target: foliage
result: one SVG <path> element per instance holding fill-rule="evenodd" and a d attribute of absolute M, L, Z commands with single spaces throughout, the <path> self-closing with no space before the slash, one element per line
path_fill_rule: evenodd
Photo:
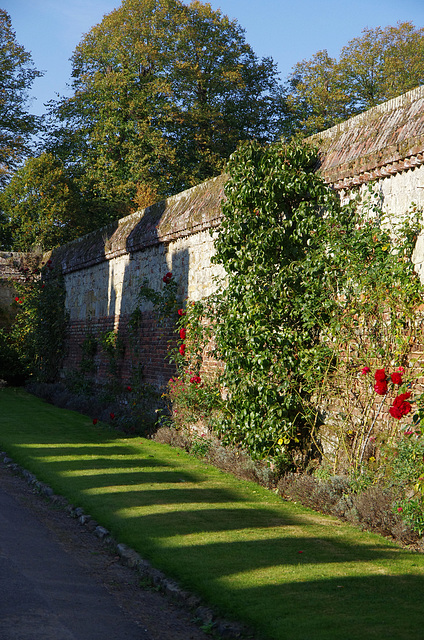
<path fill-rule="evenodd" d="M 244 447 L 252 456 L 286 460 L 289 450 L 301 467 L 311 455 L 326 455 L 318 433 L 323 422 L 327 436 L 339 442 L 335 464 L 351 470 L 356 484 L 364 485 L 366 473 L 376 471 L 380 454 L 374 443 L 383 444 L 398 434 L 398 422 L 410 411 L 406 384 L 414 381 L 420 365 L 409 358 L 422 328 L 422 316 L 415 311 L 422 298 L 422 287 L 414 271 L 411 256 L 421 225 L 416 207 L 395 220 L 383 213 L 371 189 L 368 194 L 342 207 L 335 193 L 315 174 L 316 151 L 295 141 L 263 148 L 257 143 L 244 144 L 230 159 L 222 224 L 215 243 L 215 259 L 227 272 L 225 287 L 216 300 L 194 305 L 204 314 L 208 303 L 211 309 L 209 331 L 215 332 L 217 356 L 226 364 L 218 386 L 224 386 L 226 397 L 224 419 L 214 427 L 224 443 Z M 203 351 L 190 348 L 186 338 L 175 358 L 180 367 L 178 380 L 171 381 L 169 395 L 185 418 L 188 406 L 195 407 L 192 388 L 188 383 L 202 365 Z M 364 368 L 384 371 L 384 402 L 377 402 L 379 393 L 362 372 Z M 401 378 L 398 367 L 409 366 L 404 383 L 394 382 L 390 375 Z M 388 415 L 390 426 L 379 435 Z M 180 317 L 181 328 L 188 321 Z"/>
<path fill-rule="evenodd" d="M 8 332 L 4 329 L 0 329 L 0 380 L 5 381 L 11 385 L 21 385 L 25 380 L 25 372 L 21 364 L 18 350 L 17 349 Z"/>
<path fill-rule="evenodd" d="M 166 398 L 172 408 L 172 414 L 173 424 L 178 428 L 189 429 L 194 427 L 212 430 L 216 422 L 216 416 L 222 409 L 222 401 L 219 387 L 215 380 L 210 379 L 206 376 L 203 377 L 191 375 L 188 371 L 185 375 L 181 375 L 169 381 L 166 394 Z"/>
<path fill-rule="evenodd" d="M 304 60 L 296 64 L 288 81 L 287 96 L 287 102 L 291 117 L 289 123 L 289 132 L 292 134 L 300 131 L 306 135 L 324 130 L 349 117 L 349 113 L 347 105 L 347 97 L 340 85 L 340 74 L 337 68 L 337 61 L 329 56 L 327 50 L 316 52 L 311 60 Z"/>
<path fill-rule="evenodd" d="M 118 331 L 113 330 L 102 333 L 99 339 L 99 343 L 108 360 L 108 368 L 111 379 L 115 380 L 115 382 L 119 384 L 118 380 L 119 378 L 119 365 L 122 360 L 124 352 L 124 345 Z"/>
<path fill-rule="evenodd" d="M 283 108 L 278 89 L 276 66 L 270 57 L 258 60 L 251 47 L 246 43 L 243 29 L 218 11 L 212 11 L 210 5 L 195 1 L 183 10 L 182 28 L 176 43 L 176 62 L 168 68 L 172 97 L 170 130 L 166 137 L 173 140 L 175 150 L 176 170 L 180 177 L 176 185 L 178 189 L 193 185 L 220 172 L 224 166 L 224 162 L 236 147 L 239 141 L 254 138 L 262 142 L 271 141 L 278 137 Z"/>
<path fill-rule="evenodd" d="M 424 533 L 424 440 L 421 428 L 417 431 L 408 430 L 405 435 L 396 442 L 391 453 L 389 464 L 390 479 L 398 491 L 398 499 L 394 505 L 394 510 L 402 519 L 408 525 L 421 537 Z"/>
<path fill-rule="evenodd" d="M 345 219 L 338 198 L 315 172 L 316 151 L 295 141 L 288 145 L 281 143 L 266 148 L 254 143 L 242 145 L 229 161 L 230 179 L 226 186 L 227 199 L 223 207 L 223 221 L 215 244 L 216 252 L 215 261 L 223 265 L 228 275 L 225 289 L 217 310 L 217 347 L 220 358 L 225 362 L 224 384 L 228 392 L 227 405 L 228 415 L 220 431 L 225 443 L 240 444 L 256 456 L 284 457 L 287 446 L 299 442 L 305 418 L 304 401 L 310 394 L 316 379 L 322 376 L 328 365 L 329 351 L 319 340 L 320 329 L 330 318 L 334 303 L 327 295 L 332 276 L 326 251 L 325 234 L 332 221 Z"/>
<path fill-rule="evenodd" d="M 151 385 L 147 384 L 142 376 L 137 375 L 137 371 L 133 371 L 131 382 L 124 390 L 124 398 L 122 415 L 118 416 L 117 424 L 127 433 L 137 433 L 145 436 L 150 435 L 154 432 L 160 400 L 158 391 Z"/>
<path fill-rule="evenodd" d="M 353 39 L 342 49 L 339 58 L 331 58 L 326 50 L 319 51 L 309 60 L 303 60 L 294 66 L 287 89 L 287 102 L 292 113 L 291 122 L 292 129 L 303 132 L 308 135 L 325 129 L 352 116 L 420 85 L 424 83 L 424 28 L 416 28 L 412 22 L 400 22 L 395 26 L 365 28 L 361 36 Z"/>
<path fill-rule="evenodd" d="M 82 355 L 80 365 L 80 369 L 81 373 L 85 374 L 94 373 L 97 369 L 95 361 L 95 357 L 98 351 L 98 341 L 93 334 L 89 331 L 86 335 L 81 346 Z"/>
<path fill-rule="evenodd" d="M 336 438 L 339 445 L 333 466 L 350 469 L 355 475 L 362 475 L 368 464 L 376 480 L 375 468 L 381 463 L 381 447 L 399 436 L 399 428 L 410 410 L 405 413 L 399 409 L 403 394 L 410 394 L 403 399 L 409 403 L 417 399 L 414 386 L 423 366 L 414 356 L 414 345 L 422 333 L 423 317 L 417 310 L 422 298 L 423 288 L 414 270 L 411 258 L 416 238 L 421 228 L 418 210 L 412 209 L 396 221 L 384 214 L 371 197 L 352 214 L 349 226 L 343 227 L 338 224 L 329 229 L 328 241 L 331 246 L 333 281 L 328 283 L 327 294 L 334 302 L 333 312 L 329 322 L 321 330 L 321 339 L 332 351 L 331 363 L 318 382 L 311 399 L 310 411 L 316 415 L 318 421 L 323 415 L 326 422 L 324 441 Z M 325 445 L 317 443 L 322 452 Z"/>
<path fill-rule="evenodd" d="M 200 458 L 203 458 L 207 456 L 213 444 L 204 436 L 198 436 L 194 435 L 192 439 L 190 449 L 190 453 Z"/>
<path fill-rule="evenodd" d="M 174 425 L 184 429 L 195 427 L 202 431 L 213 432 L 221 421 L 226 408 L 221 393 L 221 372 L 219 364 L 215 369 L 205 370 L 205 362 L 214 355 L 214 340 L 215 326 L 214 322 L 215 302 L 212 297 L 206 300 L 188 303 L 185 309 L 179 309 L 176 325 L 179 339 L 176 347 L 170 348 L 169 359 L 175 363 L 177 368 L 177 375 L 170 379 L 164 396 L 169 404 Z"/>
<path fill-rule="evenodd" d="M 39 156 L 29 159 L 15 174 L 0 196 L 0 205 L 8 221 L 7 225 L 13 239 L 11 248 L 20 251 L 27 251 L 35 247 L 46 250 L 59 246 L 71 239 L 82 235 L 89 230 L 86 218 L 81 215 L 80 196 L 71 178 L 67 175 L 62 162 L 50 154 L 44 153 Z"/>
<path fill-rule="evenodd" d="M 81 188 L 89 189 L 97 197 L 115 203 L 115 216 L 126 213 L 139 193 L 150 194 L 153 199 L 180 191 L 220 172 L 225 159 L 234 149 L 239 139 L 257 138 L 264 141 L 277 136 L 283 106 L 278 90 L 276 67 L 270 58 L 258 61 L 240 26 L 206 4 L 194 2 L 187 6 L 179 0 L 124 0 L 121 6 L 109 14 L 86 34 L 72 56 L 73 97 L 62 99 L 51 107 L 52 122 L 49 143 L 68 165 L 79 167 Z"/>
<path fill-rule="evenodd" d="M 409 435 L 405 436 L 397 441 L 391 461 L 391 477 L 397 486 L 405 488 L 412 488 L 417 486 L 421 477 L 424 472 L 424 440 L 420 433 L 418 434 L 412 433 Z"/>
<path fill-rule="evenodd" d="M 33 67 L 31 56 L 16 40 L 16 36 L 12 28 L 11 18 L 5 10 L 0 9 L 0 84 L 1 88 L 0 109 L 0 188 L 6 184 L 11 174 L 24 157 L 30 152 L 30 138 L 32 134 L 36 133 L 40 126 L 39 118 L 29 113 L 26 107 L 28 92 L 35 78 L 43 75 Z"/>
<path fill-rule="evenodd" d="M 140 307 L 147 301 L 153 304 L 154 309 L 157 314 L 157 320 L 159 324 L 165 326 L 174 322 L 177 316 L 177 311 L 181 303 L 178 289 L 179 288 L 177 280 L 172 276 L 172 272 L 168 272 L 162 279 L 165 285 L 161 290 L 151 288 L 147 279 L 143 279 L 141 283 L 136 297 L 134 309 L 131 315 L 130 321 L 130 325 L 134 332 L 137 330 L 141 315 Z"/>
<path fill-rule="evenodd" d="M 16 352 L 25 376 L 33 376 L 38 380 L 44 382 L 51 382 L 57 380 L 64 352 L 64 341 L 67 322 L 67 316 L 65 308 L 65 290 L 61 270 L 54 267 L 50 259 L 41 269 L 24 267 L 24 272 L 26 276 L 25 282 L 16 284 L 18 295 L 14 301 L 19 308 L 15 321 L 8 335 L 9 343 Z"/>
<path fill-rule="evenodd" d="M 420 230 L 419 213 L 415 208 L 390 226 L 371 191 L 363 201 L 341 207 L 337 197 L 315 173 L 316 151 L 296 142 L 263 148 L 257 142 L 242 146 L 230 161 L 223 222 L 216 243 L 216 261 L 223 265 L 228 275 L 224 290 L 215 298 L 188 304 L 178 317 L 179 343 L 170 356 L 177 365 L 177 376 L 170 380 L 166 395 L 176 425 L 209 428 L 219 434 L 224 443 L 242 446 L 252 455 L 287 462 L 287 452 L 299 447 L 304 462 L 312 452 L 324 455 L 317 428 L 336 410 L 336 418 L 327 421 L 326 429 L 335 434 L 340 448 L 337 464 L 348 464 L 357 487 L 367 487 L 365 464 L 372 473 L 376 436 L 385 406 L 376 403 L 375 389 L 367 377 L 359 375 L 364 366 L 392 367 L 403 365 L 422 324 L 415 312 L 422 291 L 410 260 L 416 237 Z M 222 377 L 200 375 L 207 349 L 226 363 Z M 145 289 L 142 294 L 164 310 L 163 295 Z M 405 388 L 390 383 L 392 411 Z M 391 423 L 394 434 L 397 417 Z"/>
<path fill-rule="evenodd" d="M 213 305 L 211 300 L 193 302 L 187 305 L 186 309 L 180 308 L 179 285 L 173 273 L 169 272 L 163 276 L 164 288 L 158 291 L 150 287 L 147 280 L 143 281 L 138 294 L 137 305 L 131 319 L 132 329 L 136 330 L 141 316 L 140 307 L 146 300 L 153 303 L 155 314 L 158 324 L 172 329 L 178 334 L 179 340 L 171 339 L 168 346 L 168 360 L 176 365 L 176 375 L 170 379 L 163 396 L 168 406 L 168 415 L 177 428 L 189 429 L 194 426 L 207 430 L 212 430 L 223 409 L 219 379 L 219 374 L 201 372 L 205 359 L 212 349 L 211 342 L 213 335 Z M 169 418 L 162 415 L 160 421 L 163 425 Z"/>
<path fill-rule="evenodd" d="M 424 533 L 424 505 L 422 497 L 416 497 L 414 498 L 406 498 L 397 502 L 395 509 L 401 516 L 404 522 L 408 525 L 421 537 Z"/>

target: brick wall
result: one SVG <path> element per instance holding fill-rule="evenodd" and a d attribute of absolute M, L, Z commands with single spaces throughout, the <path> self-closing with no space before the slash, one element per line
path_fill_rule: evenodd
<path fill-rule="evenodd" d="M 60 248 L 49 254 L 54 264 L 60 263 L 65 277 L 66 303 L 69 316 L 68 336 L 64 364 L 64 373 L 80 368 L 83 353 L 82 346 L 86 337 L 91 334 L 99 343 L 106 332 L 115 331 L 123 345 L 123 356 L 120 361 L 118 373 L 124 383 L 130 382 L 132 373 L 140 362 L 145 381 L 159 388 L 163 387 L 175 371 L 166 358 L 169 342 L 176 339 L 171 329 L 159 325 L 151 303 L 145 301 L 140 305 L 138 294 L 142 282 L 146 280 L 152 289 L 159 291 L 165 286 L 161 278 L 170 270 L 178 283 L 178 296 L 184 306 L 188 300 L 198 300 L 214 292 L 217 286 L 215 279 L 224 277 L 223 269 L 210 263 L 214 250 L 212 231 L 219 224 L 225 176 L 220 176 L 147 209 L 136 213 Z M 99 348 L 95 358 L 95 380 L 100 383 L 109 377 L 107 355 Z M 141 311 L 141 320 L 136 335 L 130 334 L 128 325 L 132 312 L 138 307 Z M 204 364 L 212 369 L 215 365 L 212 361 Z"/>
<path fill-rule="evenodd" d="M 115 330 L 125 344 L 125 356 L 121 362 L 120 374 L 124 382 L 129 381 L 136 357 L 130 344 L 128 329 L 129 318 L 137 305 L 137 294 L 142 281 L 147 280 L 150 287 L 158 291 L 163 287 L 162 276 L 170 270 L 179 283 L 180 300 L 198 300 L 212 293 L 216 287 L 215 278 L 224 278 L 223 270 L 210 262 L 214 252 L 212 231 L 219 226 L 226 176 L 222 175 L 127 217 L 62 247 L 45 256 L 60 264 L 65 277 L 66 301 L 69 314 L 68 340 L 64 364 L 64 371 L 80 367 L 83 341 L 90 332 L 98 338 L 106 332 Z M 424 86 L 372 109 L 312 138 L 321 151 L 321 175 L 344 197 L 349 196 L 353 188 L 365 189 L 372 181 L 384 208 L 392 216 L 405 212 L 412 202 L 424 208 Z M 150 303 L 141 305 L 142 321 L 133 346 L 138 351 L 147 381 L 160 388 L 173 372 L 165 357 L 170 333 L 159 327 Z M 96 380 L 107 379 L 107 358 L 99 352 L 96 356 Z M 424 280 L 424 238 L 418 238 L 415 261 Z M 215 363 L 208 361 L 206 366 L 213 367 Z"/>

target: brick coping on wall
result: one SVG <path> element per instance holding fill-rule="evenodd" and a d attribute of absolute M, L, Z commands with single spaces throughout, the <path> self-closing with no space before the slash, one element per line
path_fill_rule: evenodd
<path fill-rule="evenodd" d="M 335 189 L 349 189 L 354 186 L 396 174 L 424 163 L 424 86 L 420 86 L 400 96 L 378 105 L 327 130 L 313 136 L 309 140 L 318 145 L 321 154 L 320 171 L 326 181 L 332 184 Z"/>
<path fill-rule="evenodd" d="M 50 252 L 48 256 L 61 263 L 64 274 L 87 268 L 125 254 L 131 254 L 149 247 L 172 241 L 219 226 L 221 218 L 221 205 L 224 198 L 224 185 L 229 176 L 224 174 L 219 176 L 119 220 Z"/>

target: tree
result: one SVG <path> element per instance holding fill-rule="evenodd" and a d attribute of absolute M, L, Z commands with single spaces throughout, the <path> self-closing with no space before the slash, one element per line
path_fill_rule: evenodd
<path fill-rule="evenodd" d="M 87 217 L 83 215 L 79 192 L 59 159 L 50 154 L 44 153 L 39 156 L 28 160 L 21 168 L 16 171 L 10 182 L 0 195 L 0 206 L 7 221 L 6 228 L 12 238 L 11 249 L 25 251 L 38 247 L 47 250 L 60 245 L 91 230 L 87 225 Z"/>
<path fill-rule="evenodd" d="M 182 177 L 180 188 L 193 185 L 221 171 L 225 162 L 241 140 L 255 139 L 262 143 L 277 139 L 281 126 L 282 104 L 279 100 L 276 67 L 271 58 L 265 58 L 259 62 L 251 47 L 246 43 L 243 29 L 218 11 L 212 11 L 210 5 L 195 1 L 184 11 L 182 28 L 176 43 L 176 59 L 169 67 L 172 100 L 171 109 L 172 117 L 167 131 L 174 143 L 179 173 Z"/>
<path fill-rule="evenodd" d="M 28 113 L 26 106 L 29 90 L 35 78 L 43 74 L 34 68 L 30 55 L 22 46 L 17 43 L 15 34 L 13 30 L 10 17 L 5 10 L 0 9 L 0 149 L 0 187 L 5 185 L 13 172 L 22 160 L 30 152 L 30 137 L 39 129 L 40 119 Z"/>
<path fill-rule="evenodd" d="M 412 22 L 403 22 L 394 27 L 363 29 L 362 36 L 353 39 L 342 49 L 338 60 L 330 57 L 326 51 L 321 51 L 314 55 L 311 60 L 304 60 L 296 64 L 289 79 L 288 100 L 292 114 L 293 130 L 299 130 L 308 135 L 322 130 L 424 83 L 424 28 L 416 29 Z"/>
<path fill-rule="evenodd" d="M 295 66 L 294 71 L 290 79 L 292 89 L 287 98 L 289 109 L 292 114 L 291 121 L 292 133 L 299 129 L 307 135 L 314 132 L 324 130 L 332 126 L 335 122 L 335 114 L 337 114 L 337 119 L 341 121 L 348 117 L 348 97 L 342 89 L 336 60 L 328 55 L 328 51 L 324 50 L 316 53 L 309 62 L 305 60 Z"/>
<path fill-rule="evenodd" d="M 138 191 L 156 198 L 178 192 L 220 172 L 226 159 L 236 147 L 239 140 L 255 137 L 263 143 L 279 136 L 278 116 L 282 109 L 275 66 L 271 59 L 258 60 L 246 40 L 240 26 L 206 4 L 192 2 L 188 7 L 179 0 L 124 0 L 121 6 L 109 14 L 83 38 L 73 54 L 73 96 L 53 105 L 51 113 L 57 123 L 49 143 L 67 164 L 77 165 L 81 170 L 81 180 L 98 197 L 115 201 L 117 214 L 127 213 Z"/>

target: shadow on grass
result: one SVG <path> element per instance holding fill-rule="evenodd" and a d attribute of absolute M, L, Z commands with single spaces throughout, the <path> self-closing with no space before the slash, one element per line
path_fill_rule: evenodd
<path fill-rule="evenodd" d="M 334 520 L 282 501 L 258 488 L 202 466 L 196 460 L 154 444 L 126 441 L 106 430 L 94 431 L 86 422 L 68 433 L 62 429 L 38 425 L 24 420 L 16 430 L 6 425 L 6 419 L 0 417 L 0 442 L 18 461 L 84 509 L 110 530 L 117 539 L 130 545 L 186 587 L 196 591 L 226 616 L 245 621 L 273 640 L 354 640 L 358 639 L 423 640 L 424 612 L 420 599 L 424 584 L 423 556 L 401 550 L 380 537 L 360 532 Z"/>
<path fill-rule="evenodd" d="M 289 581 L 284 584 L 270 584 L 250 587 L 241 590 L 244 606 L 249 612 L 250 622 L 271 638 L 282 640 L 422 640 L 424 636 L 424 612 L 419 600 L 424 586 L 424 577 L 415 575 L 369 575 L 329 578 L 312 580 L 304 579 Z M 264 611 L 263 602 L 272 605 Z"/>

